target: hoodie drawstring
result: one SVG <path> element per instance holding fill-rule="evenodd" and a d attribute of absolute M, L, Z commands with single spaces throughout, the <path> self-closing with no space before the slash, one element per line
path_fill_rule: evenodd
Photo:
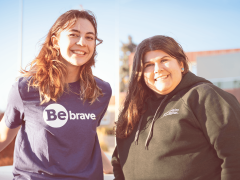
<path fill-rule="evenodd" d="M 167 94 L 161 102 L 156 111 L 152 121 L 150 130 L 147 138 L 145 144 L 145 149 L 147 149 L 150 139 L 150 137 L 152 134 L 153 125 L 155 121 L 155 116 L 156 118 L 157 113 L 161 106 L 163 102 L 167 99 Z M 141 125 L 143 119 L 143 115 L 142 115 L 140 120 L 138 124 L 138 126 L 135 137 L 134 142 L 135 140 L 135 145 L 139 144 L 138 143 L 139 134 Z"/>
<path fill-rule="evenodd" d="M 135 145 L 139 144 L 138 143 L 138 140 L 140 128 L 142 122 L 143 116 L 141 116 L 140 121 L 139 121 L 137 130 L 134 141 L 135 141 Z"/>
<path fill-rule="evenodd" d="M 148 147 L 149 142 L 150 140 L 150 136 L 152 136 L 153 126 L 156 119 L 156 116 L 158 111 L 163 103 L 167 98 L 168 97 L 167 94 L 160 104 L 155 113 L 154 117 L 152 121 L 150 130 L 147 138 L 145 144 L 145 149 L 149 148 Z"/>
<path fill-rule="evenodd" d="M 154 116 L 152 122 L 150 130 L 148 134 L 148 136 L 145 143 L 145 149 L 149 148 L 148 147 L 149 142 L 151 137 L 149 136 L 152 136 L 153 125 L 156 119 L 156 116 L 158 111 L 162 105 L 162 104 L 167 98 L 167 94 L 160 104 L 157 109 L 157 111 L 156 111 Z"/>

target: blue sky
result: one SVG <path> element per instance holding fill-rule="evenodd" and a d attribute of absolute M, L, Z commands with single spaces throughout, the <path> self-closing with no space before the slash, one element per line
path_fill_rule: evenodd
<path fill-rule="evenodd" d="M 33 60 L 38 53 L 40 45 L 51 26 L 60 15 L 70 9 L 79 9 L 81 4 L 84 9 L 92 10 L 97 17 L 99 36 L 104 42 L 97 48 L 98 54 L 96 66 L 93 70 L 95 75 L 110 83 L 114 94 L 115 88 L 115 69 L 119 46 L 121 46 L 121 42 L 128 43 L 128 35 L 131 35 L 134 43 L 138 44 L 144 39 L 158 34 L 167 35 L 172 37 L 178 41 L 186 52 L 193 51 L 215 50 L 226 49 L 240 48 L 240 25 L 239 21 L 240 13 L 240 1 L 236 0 L 167 0 L 150 0 L 146 1 L 140 0 L 87 0 L 83 1 L 79 0 L 24 0 L 23 9 L 23 67 Z M 6 109 L 7 95 L 18 74 L 20 47 L 20 0 L 8 0 L 6 1 L 0 1 L 0 18 L 1 22 L 0 35 L 0 79 L 1 83 L 0 94 L 0 111 Z"/>

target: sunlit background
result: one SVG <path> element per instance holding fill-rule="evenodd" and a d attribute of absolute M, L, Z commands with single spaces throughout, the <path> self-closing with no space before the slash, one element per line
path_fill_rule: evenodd
<path fill-rule="evenodd" d="M 22 53 L 22 66 L 25 67 L 38 54 L 40 45 L 51 26 L 60 15 L 70 9 L 81 9 L 81 5 L 84 9 L 92 10 L 97 17 L 99 36 L 105 41 L 97 48 L 98 54 L 96 66 L 93 70 L 95 75 L 110 83 L 114 94 L 116 82 L 114 77 L 115 73 L 116 49 L 117 44 L 121 54 L 121 43 L 128 43 L 128 36 L 131 35 L 133 43 L 138 44 L 145 38 L 159 34 L 171 36 L 177 40 L 183 47 L 186 52 L 195 51 L 204 51 L 240 48 L 240 25 L 239 21 L 240 13 L 240 1 L 236 0 L 181 0 L 183 1 L 173 0 L 166 1 L 164 0 L 104 0 L 87 0 L 83 1 L 79 0 L 23 0 L 23 20 Z M 0 1 L 0 18 L 1 22 L 0 35 L 0 79 L 1 83 L 0 94 L 0 111 L 4 111 L 6 107 L 7 95 L 10 88 L 18 74 L 20 49 L 21 15 L 21 11 L 20 0 L 9 0 L 5 1 Z"/>
<path fill-rule="evenodd" d="M 240 0 L 234 0 L 146 0 L 48 0 L 0 0 L 0 20 L 1 24 L 0 33 L 0 80 L 1 84 L 0 93 L 0 113 L 5 111 L 8 93 L 17 76 L 19 75 L 20 61 L 22 56 L 22 67 L 26 67 L 37 55 L 46 35 L 53 24 L 60 15 L 71 9 L 85 9 L 93 11 L 97 18 L 99 37 L 103 39 L 103 43 L 97 47 L 98 56 L 96 66 L 93 70 L 93 74 L 110 83 L 115 97 L 119 81 L 127 86 L 129 76 L 128 72 L 131 71 L 131 61 L 134 54 L 134 47 L 144 39 L 156 35 L 164 35 L 171 36 L 180 43 L 190 59 L 191 72 L 211 80 L 215 84 L 223 89 L 227 89 L 240 99 Z M 102 127 L 109 127 L 100 129 L 100 134 L 106 134 L 110 136 L 104 136 L 100 135 L 101 147 L 111 154 L 114 147 L 114 137 L 111 130 L 113 125 L 114 118 L 115 102 L 112 97 L 108 111 L 103 120 Z M 126 89 L 120 83 L 120 100 L 124 99 Z M 118 82 L 116 73 L 120 67 L 120 79 Z M 123 66 L 125 66 L 125 72 Z"/>

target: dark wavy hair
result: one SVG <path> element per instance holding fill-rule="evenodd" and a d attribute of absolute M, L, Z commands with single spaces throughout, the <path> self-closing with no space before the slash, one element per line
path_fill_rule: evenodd
<path fill-rule="evenodd" d="M 95 45 L 101 44 L 102 40 L 97 37 L 97 24 L 96 19 L 94 15 L 91 11 L 87 10 L 81 10 L 83 11 L 75 10 L 69 10 L 58 18 L 49 31 L 44 42 L 40 51 L 37 57 L 29 64 L 30 68 L 28 71 L 22 69 L 21 72 L 24 77 L 30 77 L 29 86 L 31 86 L 39 88 L 40 93 L 43 98 L 41 104 L 48 102 L 51 100 L 56 101 L 63 93 L 66 87 L 68 87 L 63 78 L 67 76 L 67 71 L 66 67 L 63 62 L 59 59 L 58 50 L 54 46 L 52 41 L 52 37 L 54 36 L 58 37 L 61 32 L 65 29 L 75 24 L 78 18 L 86 19 L 90 21 L 94 28 L 96 37 L 95 38 L 99 43 Z M 102 95 L 102 91 L 97 85 L 95 81 L 94 77 L 92 73 L 91 67 L 95 65 L 95 57 L 97 54 L 96 47 L 92 56 L 88 62 L 81 66 L 80 71 L 80 77 L 81 91 L 80 95 L 84 100 L 88 100 L 92 103 L 96 100 L 98 96 Z"/>
<path fill-rule="evenodd" d="M 134 56 L 132 72 L 128 89 L 126 98 L 124 103 L 123 108 L 119 115 L 118 121 L 116 123 L 116 138 L 125 138 L 129 136 L 138 122 L 143 113 L 146 111 L 146 107 L 144 107 L 144 103 L 146 99 L 153 95 L 153 91 L 147 86 L 144 80 L 143 73 L 143 58 L 147 52 L 157 50 L 161 50 L 177 60 L 179 63 L 182 62 L 184 66 L 184 70 L 181 74 L 186 74 L 189 70 L 188 62 L 187 57 L 184 52 L 180 44 L 179 44 L 172 38 L 167 36 L 159 35 L 154 36 L 144 40 L 138 45 Z"/>

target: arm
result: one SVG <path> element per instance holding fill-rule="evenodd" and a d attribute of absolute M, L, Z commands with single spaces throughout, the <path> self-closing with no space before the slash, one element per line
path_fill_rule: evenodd
<path fill-rule="evenodd" d="M 110 161 L 109 160 L 103 151 L 101 149 L 101 153 L 103 165 L 103 172 L 106 174 L 113 174 L 113 168 Z"/>
<path fill-rule="evenodd" d="M 230 94 L 212 85 L 205 85 L 198 89 L 198 99 L 194 99 L 194 97 L 188 99 L 188 103 L 190 107 L 197 119 L 206 138 L 211 143 L 217 154 L 217 155 L 223 162 L 221 166 L 222 169 L 221 174 L 221 180 L 227 180 L 238 179 L 240 176 L 240 138 L 240 105 L 236 98 Z"/>
<path fill-rule="evenodd" d="M 9 145 L 16 135 L 18 131 L 21 126 L 16 127 L 18 128 L 11 129 L 6 126 L 5 122 L 5 118 L 4 115 L 0 123 L 0 152 L 8 145 Z"/>
<path fill-rule="evenodd" d="M 114 180 L 123 180 L 125 179 L 124 176 L 121 165 L 120 164 L 119 156 L 118 153 L 117 146 L 116 146 L 112 156 L 112 158 L 111 162 L 113 166 L 113 171 L 115 178 Z"/>

